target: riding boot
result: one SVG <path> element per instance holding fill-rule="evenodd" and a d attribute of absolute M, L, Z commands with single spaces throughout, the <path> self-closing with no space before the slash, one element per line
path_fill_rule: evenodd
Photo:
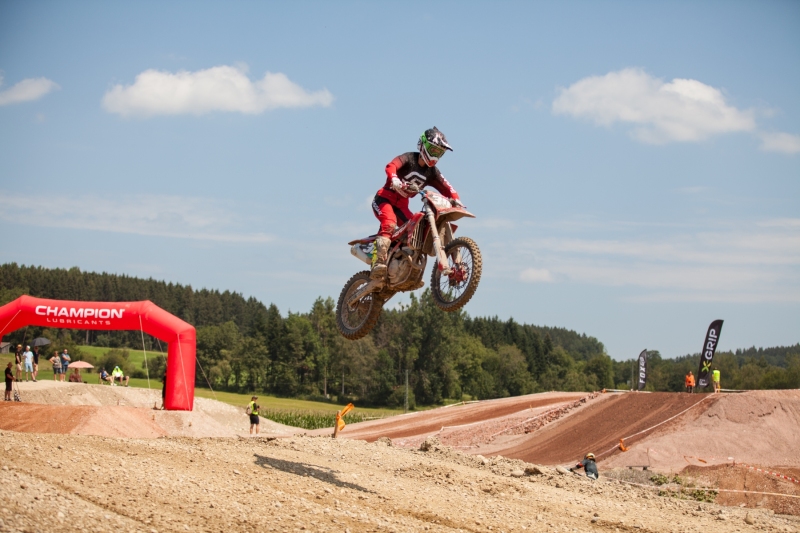
<path fill-rule="evenodd" d="M 373 258 L 372 268 L 370 278 L 378 280 L 386 278 L 388 251 L 391 242 L 389 238 L 378 236 L 375 241 L 375 254 Z"/>

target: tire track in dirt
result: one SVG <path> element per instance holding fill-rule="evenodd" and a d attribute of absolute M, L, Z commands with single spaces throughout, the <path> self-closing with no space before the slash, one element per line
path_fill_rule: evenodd
<path fill-rule="evenodd" d="M 343 438 L 366 440 L 372 442 L 383 436 L 393 439 L 427 435 L 438 431 L 444 426 L 462 425 L 491 420 L 523 411 L 527 409 L 541 407 L 576 400 L 587 394 L 586 393 L 547 393 L 484 401 L 477 403 L 442 408 L 349 425 L 342 434 Z M 326 434 L 332 430 L 325 429 L 311 434 Z"/>
<path fill-rule="evenodd" d="M 612 396 L 602 402 L 593 403 L 548 426 L 522 439 L 517 439 L 506 448 L 492 450 L 504 456 L 540 464 L 557 464 L 575 461 L 588 452 L 598 453 L 614 446 L 620 439 L 648 428 L 673 416 L 695 404 L 701 399 L 698 395 L 667 393 L 627 393 Z M 711 398 L 696 408 L 702 410 L 713 404 L 719 398 Z M 663 430 L 671 422 L 655 431 Z"/>

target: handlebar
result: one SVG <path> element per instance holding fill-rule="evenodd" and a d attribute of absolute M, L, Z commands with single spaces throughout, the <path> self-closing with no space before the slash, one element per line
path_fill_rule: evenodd
<path fill-rule="evenodd" d="M 429 193 L 438 194 L 433 191 L 421 189 L 417 192 L 421 195 L 421 201 L 426 202 L 427 200 L 427 196 Z M 456 200 L 452 198 L 448 198 L 443 196 L 443 197 L 448 199 L 453 207 L 457 207 L 453 204 Z M 466 210 L 468 208 L 462 203 L 459 207 Z"/>

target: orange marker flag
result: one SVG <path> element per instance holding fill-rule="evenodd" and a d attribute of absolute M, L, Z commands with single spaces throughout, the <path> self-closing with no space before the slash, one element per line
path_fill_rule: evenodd
<path fill-rule="evenodd" d="M 353 409 L 354 405 L 350 403 L 341 410 L 337 412 L 336 417 L 336 422 L 338 431 L 343 430 L 346 424 L 343 419 L 344 415 Z"/>

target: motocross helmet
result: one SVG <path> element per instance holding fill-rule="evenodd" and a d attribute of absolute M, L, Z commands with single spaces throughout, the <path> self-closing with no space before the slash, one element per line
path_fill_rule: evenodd
<path fill-rule="evenodd" d="M 585 455 L 585 459 L 588 459 L 595 460 L 595 456 L 594 454 L 590 452 Z"/>
<path fill-rule="evenodd" d="M 434 126 L 434 127 L 425 131 L 420 138 L 417 146 L 423 160 L 430 166 L 434 166 L 447 150 L 453 151 L 452 147 L 448 144 L 445 135 Z"/>

